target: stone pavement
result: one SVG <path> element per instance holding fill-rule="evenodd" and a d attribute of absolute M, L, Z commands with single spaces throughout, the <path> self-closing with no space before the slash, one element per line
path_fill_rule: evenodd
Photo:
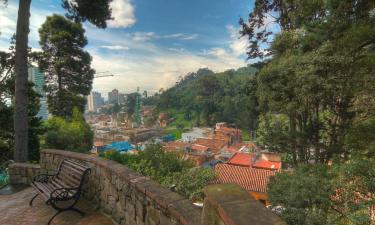
<path fill-rule="evenodd" d="M 43 198 L 39 196 L 34 200 L 32 208 L 29 205 L 29 201 L 35 194 L 34 188 L 29 187 L 17 193 L 9 195 L 0 195 L 0 225 L 46 225 L 49 219 L 53 216 L 56 211 L 51 207 L 46 205 Z M 76 206 L 87 214 L 82 218 L 78 213 L 71 211 L 64 212 L 60 214 L 52 221 L 51 225 L 112 225 L 114 224 L 111 219 L 105 216 L 99 212 L 94 210 L 90 203 L 82 199 L 81 199 Z"/>

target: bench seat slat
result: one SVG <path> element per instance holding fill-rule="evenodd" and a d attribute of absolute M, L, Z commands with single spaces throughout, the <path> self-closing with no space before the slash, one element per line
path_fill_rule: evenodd
<path fill-rule="evenodd" d="M 80 181 L 82 177 L 84 172 L 77 172 L 76 170 L 69 168 L 65 167 L 61 169 L 60 173 L 65 174 L 63 175 L 67 175 L 75 181 L 80 182 Z"/>
<path fill-rule="evenodd" d="M 80 177 L 83 175 L 84 171 L 76 169 L 76 168 L 68 166 L 69 165 L 64 165 L 62 168 L 62 169 L 67 170 L 76 175 Z"/>
<path fill-rule="evenodd" d="M 72 187 L 73 188 L 77 188 L 79 185 L 79 180 L 75 179 L 68 174 L 66 173 L 60 172 L 57 177 L 57 178 L 61 180 L 66 184 Z"/>
<path fill-rule="evenodd" d="M 68 164 L 69 166 L 74 168 L 78 170 L 78 171 L 82 171 L 82 172 L 88 169 L 86 168 L 88 167 L 85 167 L 73 161 L 69 160 L 65 160 L 64 163 Z"/>

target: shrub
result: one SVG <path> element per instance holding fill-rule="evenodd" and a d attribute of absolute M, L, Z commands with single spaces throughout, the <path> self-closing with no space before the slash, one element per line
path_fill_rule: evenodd
<path fill-rule="evenodd" d="M 45 135 L 45 148 L 52 148 L 72 151 L 79 152 L 86 152 L 90 150 L 92 146 L 93 138 L 93 133 L 88 125 L 85 121 L 82 115 L 78 109 L 74 109 L 72 119 L 65 119 L 61 117 L 53 117 L 48 120 L 45 125 L 47 131 Z"/>
<path fill-rule="evenodd" d="M 190 199 L 195 200 L 203 200 L 203 195 L 202 191 L 203 187 L 210 183 L 215 177 L 214 173 L 211 169 L 195 168 L 191 162 L 184 159 L 183 158 L 181 153 L 173 152 L 163 152 L 161 145 L 150 145 L 143 151 L 139 151 L 138 154 L 121 154 L 116 151 L 106 151 L 102 156 L 108 159 L 116 161 L 123 164 L 144 175 L 150 177 L 158 182 L 163 186 L 168 188 L 173 186 L 176 191 Z"/>

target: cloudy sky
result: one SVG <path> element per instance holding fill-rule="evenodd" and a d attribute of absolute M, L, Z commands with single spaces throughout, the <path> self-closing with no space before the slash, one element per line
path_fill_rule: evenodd
<path fill-rule="evenodd" d="M 86 48 L 93 57 L 92 67 L 98 72 L 110 71 L 115 77 L 98 78 L 94 80 L 93 90 L 105 93 L 115 88 L 126 93 L 135 91 L 138 85 L 142 90 L 147 90 L 151 93 L 171 86 L 175 83 L 179 76 L 206 67 L 214 71 L 222 71 L 247 65 L 245 53 L 246 45 L 246 40 L 239 38 L 238 32 L 239 28 L 238 21 L 240 17 L 246 17 L 253 4 L 253 0 L 114 0 L 111 4 L 113 20 L 109 21 L 107 29 L 99 29 L 86 22 L 84 25 L 89 42 Z M 64 14 L 60 0 L 32 0 L 29 43 L 32 48 L 39 49 L 38 40 L 38 29 L 46 17 L 55 13 Z M 9 0 L 6 8 L 0 5 L 0 50 L 8 50 L 10 38 L 15 32 L 18 6 L 18 0 Z"/>

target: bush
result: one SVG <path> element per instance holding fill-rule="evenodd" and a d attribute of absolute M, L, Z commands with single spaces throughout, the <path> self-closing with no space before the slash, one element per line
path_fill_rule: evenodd
<path fill-rule="evenodd" d="M 79 152 L 86 152 L 90 150 L 92 146 L 93 138 L 93 133 L 88 125 L 85 121 L 82 115 L 78 109 L 74 109 L 73 116 L 70 120 L 59 117 L 53 117 L 48 120 L 45 125 L 47 131 L 45 135 L 45 148 L 52 148 L 72 151 Z"/>
<path fill-rule="evenodd" d="M 184 160 L 181 153 L 173 152 L 163 152 L 161 145 L 152 145 L 147 147 L 144 151 L 139 151 L 138 154 L 121 154 L 116 151 L 106 151 L 102 156 L 106 158 L 123 164 L 129 167 L 145 176 L 148 176 L 158 182 L 163 186 L 168 188 L 173 186 L 176 191 L 190 199 L 195 200 L 203 200 L 203 195 L 202 191 L 203 187 L 210 183 L 215 177 L 214 172 L 210 169 L 194 168 L 192 163 L 190 161 Z"/>

